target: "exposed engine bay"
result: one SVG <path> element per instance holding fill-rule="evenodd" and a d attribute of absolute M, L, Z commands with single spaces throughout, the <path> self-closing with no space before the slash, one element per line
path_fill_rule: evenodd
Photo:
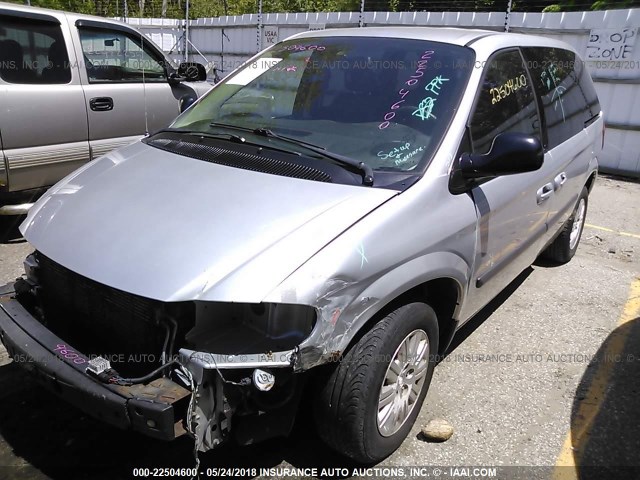
<path fill-rule="evenodd" d="M 232 437 L 238 444 L 248 444 L 290 433 L 306 376 L 294 369 L 298 346 L 313 330 L 317 314 L 313 307 L 289 304 L 247 304 L 223 302 L 162 302 L 138 296 L 103 285 L 73 272 L 36 251 L 25 259 L 26 276 L 15 282 L 15 297 L 1 305 L 6 310 L 21 308 L 11 302 L 16 300 L 56 341 L 49 347 L 58 357 L 125 399 L 127 414 L 131 427 L 149 435 L 167 440 L 186 434 L 194 437 L 197 451 L 208 451 Z"/>

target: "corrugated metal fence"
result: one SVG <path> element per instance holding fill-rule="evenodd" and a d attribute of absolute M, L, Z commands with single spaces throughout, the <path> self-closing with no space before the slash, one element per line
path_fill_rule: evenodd
<path fill-rule="evenodd" d="M 208 72 L 226 75 L 253 55 L 273 42 L 306 30 L 343 27 L 408 25 L 423 26 L 449 26 L 487 29 L 553 36 L 574 46 L 586 61 L 596 85 L 605 114 L 607 128 L 605 150 L 600 160 L 602 170 L 640 177 L 640 69 L 640 45 L 635 45 L 640 21 L 640 9 L 555 13 L 512 13 L 507 17 L 504 12 L 479 13 L 469 12 L 363 12 L 268 14 L 255 14 L 191 20 L 187 26 L 183 20 L 128 18 L 128 22 L 138 27 L 176 60 L 185 58 L 207 64 Z"/>

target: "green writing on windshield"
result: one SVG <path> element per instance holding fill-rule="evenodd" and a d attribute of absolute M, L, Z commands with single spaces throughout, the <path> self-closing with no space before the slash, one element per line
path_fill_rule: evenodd
<path fill-rule="evenodd" d="M 424 120 L 432 118 L 436 119 L 437 117 L 432 113 L 437 99 L 430 96 L 423 99 L 419 104 L 417 109 L 411 113 L 412 115 Z M 439 97 L 439 94 L 444 82 L 449 81 L 449 78 L 443 78 L 440 74 L 431 80 L 425 87 L 425 90 L 430 92 Z"/>

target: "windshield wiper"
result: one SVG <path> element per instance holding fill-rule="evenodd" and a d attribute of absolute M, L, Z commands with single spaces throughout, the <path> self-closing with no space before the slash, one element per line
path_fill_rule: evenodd
<path fill-rule="evenodd" d="M 219 138 L 229 140 L 238 143 L 254 146 L 259 148 L 259 150 L 266 148 L 270 150 L 277 151 L 298 156 L 303 155 L 297 152 L 292 152 L 288 149 L 280 148 L 269 145 L 248 141 L 245 137 L 238 135 L 226 133 L 214 133 L 204 132 L 197 130 L 191 130 L 176 128 L 164 128 L 154 133 L 170 132 L 168 133 L 179 133 L 187 135 L 218 139 Z M 246 129 L 243 127 L 238 127 L 231 125 L 224 125 L 225 128 L 233 128 L 250 132 L 253 132 L 253 129 Z M 224 124 L 216 124 L 216 126 L 221 126 Z"/>
<path fill-rule="evenodd" d="M 363 185 L 372 186 L 374 182 L 374 178 L 373 169 L 367 164 L 363 162 L 359 162 L 352 158 L 336 153 L 328 151 L 323 147 L 291 137 L 280 135 L 266 128 L 257 128 L 253 130 L 254 134 L 270 138 L 274 138 L 286 142 L 301 146 L 324 157 L 335 161 L 343 165 L 350 166 L 361 172 L 363 179 Z"/>
<path fill-rule="evenodd" d="M 175 128 L 164 128 L 154 133 L 170 132 L 168 133 L 180 133 L 188 135 L 205 137 L 210 138 L 223 138 L 240 143 L 246 143 L 246 139 L 243 137 L 238 135 L 225 133 L 221 134 L 211 133 L 194 130 L 190 130 Z"/>
<path fill-rule="evenodd" d="M 246 132 L 253 133 L 258 129 L 231 124 L 215 122 L 208 123 L 210 127 L 235 130 Z"/>
<path fill-rule="evenodd" d="M 300 140 L 296 138 L 280 135 L 267 128 L 252 128 L 223 123 L 212 122 L 208 125 L 214 127 L 232 129 L 246 132 L 250 132 L 256 135 L 268 138 L 272 138 L 303 147 L 324 157 L 335 161 L 342 165 L 350 166 L 361 172 L 363 179 L 363 185 L 372 186 L 374 182 L 374 178 L 373 169 L 367 164 L 337 153 L 328 151 L 324 147 Z"/>

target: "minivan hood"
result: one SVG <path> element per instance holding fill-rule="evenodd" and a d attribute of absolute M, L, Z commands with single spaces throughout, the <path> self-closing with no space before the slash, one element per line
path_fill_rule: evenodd
<path fill-rule="evenodd" d="M 197 300 L 259 302 L 289 275 L 324 246 L 372 210 L 399 192 L 391 190 L 324 183 L 254 172 L 210 163 L 177 155 L 138 142 L 92 162 L 59 182 L 33 206 L 20 229 L 27 241 L 50 259 L 79 274 L 114 288 L 161 301 Z"/>

